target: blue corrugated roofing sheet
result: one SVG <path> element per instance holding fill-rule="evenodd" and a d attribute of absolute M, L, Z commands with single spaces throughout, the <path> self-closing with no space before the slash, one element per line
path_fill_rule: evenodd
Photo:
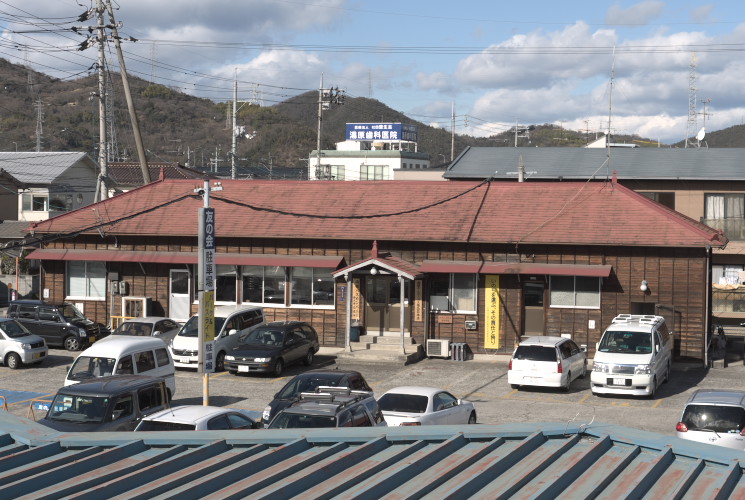
<path fill-rule="evenodd" d="M 82 498 L 278 498 L 372 498 L 591 498 L 743 498 L 745 491 L 741 462 L 745 453 L 646 432 L 597 424 L 586 428 L 554 423 L 539 424 L 337 429 L 126 433 L 57 434 L 30 421 L 0 412 L 0 487 L 5 498 L 54 498 L 74 496 Z"/>

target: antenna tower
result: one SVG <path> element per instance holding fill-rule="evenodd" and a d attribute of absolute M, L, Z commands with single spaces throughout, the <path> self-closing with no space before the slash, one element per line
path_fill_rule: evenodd
<path fill-rule="evenodd" d="M 691 60 L 689 74 L 688 99 L 689 103 L 685 144 L 685 148 L 693 144 L 692 138 L 697 132 L 696 91 L 696 57 L 694 52 Z"/>

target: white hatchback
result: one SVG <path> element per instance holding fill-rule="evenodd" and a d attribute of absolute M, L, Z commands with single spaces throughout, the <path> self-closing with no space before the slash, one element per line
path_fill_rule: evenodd
<path fill-rule="evenodd" d="M 378 404 L 388 426 L 408 426 L 450 424 L 477 424 L 477 417 L 475 407 L 471 402 L 457 398 L 445 390 L 431 387 L 409 386 L 404 386 L 391 389 L 378 399 Z"/>
<path fill-rule="evenodd" d="M 261 413 L 256 411 L 209 406 L 193 405 L 184 405 L 166 409 L 143 418 L 134 430 L 139 431 L 204 430 L 230 430 L 255 429 L 263 427 L 260 423 Z"/>
<path fill-rule="evenodd" d="M 740 450 L 745 450 L 745 391 L 737 390 L 699 389 L 693 393 L 685 404 L 680 420 L 676 426 L 677 436 L 682 439 L 715 445 Z"/>
<path fill-rule="evenodd" d="M 563 337 L 547 336 L 534 336 L 522 341 L 516 348 L 509 363 L 508 376 L 508 382 L 513 388 L 517 389 L 522 386 L 557 387 L 568 391 L 572 381 L 578 378 L 584 378 L 587 371 L 587 363 L 586 352 L 579 347 L 573 340 Z"/>

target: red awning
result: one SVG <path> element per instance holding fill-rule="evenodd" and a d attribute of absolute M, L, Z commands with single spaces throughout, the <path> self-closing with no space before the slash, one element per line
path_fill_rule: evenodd
<path fill-rule="evenodd" d="M 26 259 L 80 261 L 129 262 L 179 264 L 198 264 L 197 252 L 167 252 L 112 250 L 56 249 L 36 249 L 28 255 Z M 278 266 L 299 267 L 334 268 L 338 267 L 343 259 L 339 256 L 270 255 L 266 254 L 238 254 L 216 253 L 216 264 L 235 265 Z"/>
<path fill-rule="evenodd" d="M 429 273 L 470 273 L 493 274 L 522 274 L 555 275 L 598 277 L 609 277 L 612 265 L 553 264 L 535 263 L 483 262 L 479 261 L 445 261 L 425 260 L 421 266 L 421 271 Z"/>

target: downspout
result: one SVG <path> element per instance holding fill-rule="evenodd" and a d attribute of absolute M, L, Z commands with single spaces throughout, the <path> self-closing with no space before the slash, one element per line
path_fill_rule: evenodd
<path fill-rule="evenodd" d="M 399 273 L 398 277 L 400 293 L 400 340 L 401 350 L 403 354 L 406 354 L 404 340 L 405 319 L 404 308 L 405 291 L 404 290 L 404 280 L 403 276 Z"/>
<path fill-rule="evenodd" d="M 348 273 L 344 275 L 346 282 L 346 315 L 345 338 L 345 352 L 351 352 L 351 345 L 350 341 L 351 329 L 351 308 L 352 292 L 351 288 L 352 286 L 351 277 Z"/>
<path fill-rule="evenodd" d="M 712 313 L 711 309 L 712 295 L 712 282 L 711 259 L 712 247 L 707 244 L 706 247 L 706 259 L 707 263 L 706 268 L 706 285 L 707 287 L 705 303 L 706 317 L 706 329 L 704 333 L 704 366 L 706 369 L 709 365 L 709 343 L 711 332 L 712 334 L 711 327 Z"/>

